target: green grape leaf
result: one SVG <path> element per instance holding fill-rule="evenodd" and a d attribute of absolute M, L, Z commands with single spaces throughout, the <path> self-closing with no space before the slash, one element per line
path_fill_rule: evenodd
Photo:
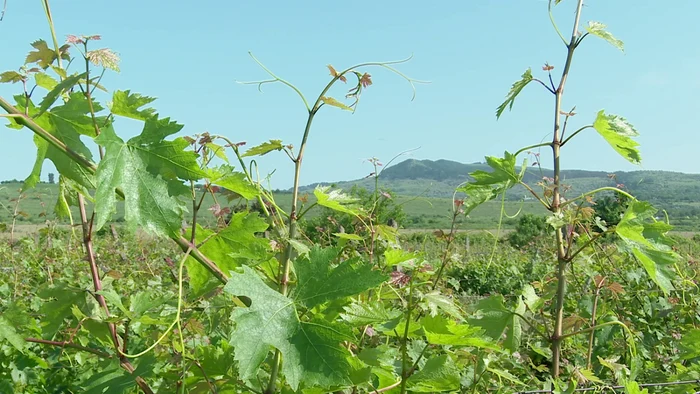
<path fill-rule="evenodd" d="M 336 107 L 345 110 L 349 111 L 353 111 L 353 109 L 347 105 L 331 97 L 322 96 L 321 99 L 322 100 L 324 104 Z"/>
<path fill-rule="evenodd" d="M 9 343 L 20 352 L 24 351 L 25 343 L 23 337 L 19 334 L 18 334 L 14 325 L 2 316 L 0 316 L 0 344 L 6 341 Z"/>
<path fill-rule="evenodd" d="M 332 234 L 340 239 L 352 241 L 362 241 L 363 239 L 362 237 L 356 234 L 342 233 L 334 233 Z"/>
<path fill-rule="evenodd" d="M 460 386 L 460 373 L 453 361 L 450 360 L 448 355 L 442 355 L 428 359 L 424 367 L 410 377 L 407 382 L 407 387 L 410 392 L 426 392 L 430 393 L 441 392 L 450 392 L 459 390 Z"/>
<path fill-rule="evenodd" d="M 348 259 L 333 267 L 333 263 L 339 256 L 339 248 L 328 248 L 322 249 L 315 245 L 307 256 L 302 256 L 293 263 L 297 277 L 297 285 L 294 290 L 292 298 L 298 303 L 310 309 L 326 302 L 355 295 L 374 287 L 389 279 L 379 271 L 373 269 L 371 265 L 360 262 L 358 258 Z"/>
<path fill-rule="evenodd" d="M 672 281 L 674 277 L 674 264 L 680 260 L 680 256 L 671 248 L 672 240 L 666 235 L 673 227 L 665 223 L 657 221 L 654 217 L 657 211 L 650 203 L 638 201 L 632 201 L 628 206 L 621 220 L 614 230 L 620 237 L 625 248 L 632 253 L 642 265 L 651 279 L 656 283 L 663 292 L 667 294 L 674 289 Z"/>
<path fill-rule="evenodd" d="M 55 50 L 48 47 L 46 41 L 42 40 L 38 40 L 30 44 L 37 50 L 29 52 L 25 60 L 25 64 L 36 63 L 43 69 L 47 69 L 57 58 Z M 59 53 L 61 54 L 61 58 L 65 60 L 71 60 L 68 51 L 69 45 L 65 45 L 59 48 Z"/>
<path fill-rule="evenodd" d="M 436 316 L 438 313 L 438 309 L 444 312 L 458 320 L 463 321 L 464 319 L 461 309 L 457 306 L 451 298 L 443 294 L 440 291 L 436 290 L 423 295 L 424 300 L 430 312 L 430 316 Z"/>
<path fill-rule="evenodd" d="M 35 79 L 37 86 L 41 87 L 49 91 L 53 90 L 59 83 L 58 81 L 46 73 L 40 72 L 35 74 Z"/>
<path fill-rule="evenodd" d="M 157 359 L 151 352 L 132 362 L 137 365 L 135 369 L 131 374 L 121 367 L 118 361 L 113 361 L 109 363 L 107 368 L 93 374 L 89 374 L 87 379 L 83 383 L 82 393 L 87 394 L 125 394 L 133 391 L 136 384 L 135 378 L 140 377 L 144 379 L 148 379 L 153 376 L 157 369 Z"/>
<path fill-rule="evenodd" d="M 603 39 L 616 48 L 624 53 L 624 43 L 620 40 L 615 38 L 611 33 L 606 30 L 607 26 L 602 23 L 593 21 L 589 21 L 588 25 L 586 28 L 587 32 L 598 37 Z"/>
<path fill-rule="evenodd" d="M 189 279 L 189 287 L 194 297 L 200 296 L 211 290 L 220 284 L 209 271 L 205 266 L 192 257 L 188 257 L 185 263 Z M 199 244 L 204 241 L 215 235 L 214 231 L 204 228 L 197 224 L 197 229 L 195 235 L 195 243 Z M 208 255 L 203 249 L 206 247 L 206 244 L 199 249 L 212 260 L 213 257 Z M 191 229 L 188 229 L 185 235 L 189 240 L 191 237 Z M 212 254 L 211 250 L 208 254 Z"/>
<path fill-rule="evenodd" d="M 7 72 L 0 73 L 0 83 L 15 83 L 20 82 L 24 79 L 23 75 L 15 71 L 5 71 Z"/>
<path fill-rule="evenodd" d="M 514 83 L 506 97 L 506 100 L 497 108 L 496 115 L 499 119 L 507 106 L 510 111 L 514 103 L 515 99 L 519 94 L 533 79 L 532 71 L 529 67 L 522 75 L 520 80 Z"/>
<path fill-rule="evenodd" d="M 408 252 L 402 249 L 398 248 L 389 248 L 384 251 L 385 263 L 386 267 L 392 267 L 397 265 L 401 266 L 406 265 L 414 261 L 418 256 L 414 253 Z"/>
<path fill-rule="evenodd" d="M 348 360 L 350 353 L 340 342 L 355 340 L 342 326 L 322 321 L 301 322 L 293 301 L 267 286 L 251 267 L 243 266 L 242 273 L 233 272 L 223 291 L 236 296 L 244 296 L 252 300 L 249 308 L 235 308 L 230 318 L 235 325 L 229 342 L 234 345 L 234 355 L 239 371 L 239 376 L 246 381 L 256 379 L 259 367 L 274 348 L 280 351 L 284 360 L 281 371 L 292 389 L 296 391 L 303 381 L 305 387 L 317 386 L 323 388 L 350 383 L 350 374 L 352 367 Z"/>
<path fill-rule="evenodd" d="M 67 101 L 62 105 L 53 107 L 47 115 L 51 117 L 51 121 L 55 124 L 57 128 L 65 129 L 69 129 L 78 134 L 92 137 L 96 137 L 96 133 L 93 121 L 90 115 L 90 106 L 84 94 L 78 92 L 70 95 Z M 108 124 L 105 117 L 97 117 L 96 122 L 99 126 Z M 96 113 L 103 109 L 99 103 L 93 101 L 93 108 Z"/>
<path fill-rule="evenodd" d="M 329 208 L 335 211 L 346 213 L 356 216 L 360 216 L 360 206 L 357 204 L 359 199 L 343 193 L 339 190 L 335 190 L 328 192 L 330 190 L 330 186 L 317 186 L 314 191 L 315 196 L 319 205 Z"/>
<path fill-rule="evenodd" d="M 512 352 L 516 351 L 519 347 L 522 331 L 520 319 L 516 314 L 505 306 L 503 295 L 493 295 L 488 298 L 481 300 L 476 307 L 478 311 L 477 317 L 468 319 L 468 323 L 473 326 L 483 327 L 486 335 L 497 341 L 500 340 L 504 332 L 506 332 L 506 337 L 504 341 L 504 347 Z M 524 308 L 524 304 L 521 299 L 516 312 Z"/>
<path fill-rule="evenodd" d="M 649 394 L 649 392 L 647 388 L 641 388 L 639 385 L 636 381 L 627 381 L 624 383 L 625 389 L 625 394 Z"/>
<path fill-rule="evenodd" d="M 526 169 L 526 162 L 523 163 L 520 174 L 516 172 L 516 156 L 506 151 L 503 158 L 499 158 L 490 156 L 485 157 L 486 163 L 493 169 L 492 173 L 480 170 L 475 171 L 469 174 L 474 180 L 456 189 L 457 192 L 461 192 L 466 194 L 462 208 L 466 216 L 474 209 L 480 205 L 495 198 L 502 193 L 516 185 L 522 180 Z"/>
<path fill-rule="evenodd" d="M 138 109 L 156 100 L 154 97 L 143 96 L 137 93 L 132 94 L 130 90 L 123 91 L 118 90 L 114 92 L 112 101 L 108 106 L 113 114 L 139 120 L 145 120 L 155 116 L 155 109 L 152 108 Z"/>
<path fill-rule="evenodd" d="M 687 360 L 694 359 L 700 357 L 700 329 L 690 329 L 684 333 L 681 339 L 679 346 L 680 353 L 679 357 L 683 360 Z"/>
<path fill-rule="evenodd" d="M 641 156 L 638 149 L 639 143 L 631 138 L 639 136 L 639 134 L 632 124 L 631 124 L 624 118 L 620 116 L 605 114 L 604 110 L 600 110 L 598 114 L 593 126 L 598 133 L 622 156 L 627 160 L 634 164 L 641 164 Z"/>
<path fill-rule="evenodd" d="M 247 200 L 250 200 L 257 197 L 260 193 L 257 187 L 250 182 L 244 173 L 234 171 L 234 167 L 227 165 L 223 165 L 216 167 L 211 167 L 207 169 L 207 177 L 212 184 L 220 186 L 228 190 L 236 193 Z"/>
<path fill-rule="evenodd" d="M 250 212 L 239 212 L 233 214 L 227 227 L 216 234 L 209 230 L 198 227 L 196 234 L 197 243 L 205 242 L 199 249 L 202 253 L 215 262 L 223 272 L 227 272 L 243 265 L 253 266 L 268 260 L 273 255 L 269 240 L 255 235 L 267 230 L 270 225 L 256 213 Z M 190 256 L 186 262 L 190 276 L 190 285 L 195 295 L 200 295 L 210 287 L 206 284 L 213 276 L 198 262 Z"/>
<path fill-rule="evenodd" d="M 383 323 L 397 318 L 401 315 L 400 311 L 393 309 L 386 309 L 382 303 L 359 303 L 355 302 L 343 308 L 345 312 L 340 314 L 340 316 L 343 320 L 356 327 L 374 324 Z"/>
<path fill-rule="evenodd" d="M 249 149 L 241 157 L 258 156 L 262 156 L 272 151 L 281 151 L 284 147 L 281 140 L 270 140 L 269 142 L 265 142 L 259 145 Z"/>
<path fill-rule="evenodd" d="M 94 176 L 88 171 L 61 151 L 51 145 L 46 140 L 35 134 L 34 141 L 37 148 L 37 152 L 34 166 L 30 174 L 25 180 L 23 188 L 27 190 L 31 189 L 39 182 L 43 163 L 47 159 L 51 160 L 60 174 L 87 188 L 95 188 Z M 15 98 L 19 110 L 28 113 L 33 119 L 36 124 L 65 144 L 75 152 L 89 160 L 93 157 L 91 152 L 80 139 L 80 135 L 72 128 L 54 118 L 47 113 L 37 116 L 38 110 L 30 100 L 27 107 L 26 97 L 18 94 Z"/>
<path fill-rule="evenodd" d="M 78 83 L 80 79 L 86 77 L 86 72 L 81 74 L 74 74 L 66 78 L 59 83 L 50 91 L 46 95 L 41 101 L 38 114 L 35 117 L 39 116 L 49 109 L 56 101 L 59 97 L 61 95 L 67 91 L 72 88 Z"/>
<path fill-rule="evenodd" d="M 86 294 L 83 290 L 71 288 L 66 283 L 56 282 L 53 286 L 47 285 L 39 289 L 36 295 L 45 300 L 40 307 L 38 312 L 45 316 L 41 319 L 42 331 L 43 338 L 51 338 L 59 331 L 65 320 L 74 320 L 72 309 L 74 305 L 78 306 L 82 311 L 87 308 Z"/>
<path fill-rule="evenodd" d="M 210 151 L 214 153 L 214 155 L 225 161 L 227 163 L 229 163 L 229 160 L 226 154 L 225 148 L 222 146 L 218 144 L 211 142 L 207 142 L 205 145 Z"/>
<path fill-rule="evenodd" d="M 170 196 L 168 181 L 155 175 L 147 170 L 148 165 L 161 158 L 158 144 L 144 145 L 133 144 L 130 140 L 127 144 L 116 135 L 112 127 L 105 127 L 95 141 L 105 147 L 105 156 L 97 168 L 97 188 L 95 196 L 95 229 L 100 230 L 116 211 L 116 188 L 121 188 L 125 197 L 125 220 L 132 229 L 137 227 L 152 234 L 175 236 L 179 235 L 185 205 L 175 196 Z M 198 165 L 192 156 L 179 155 L 167 157 L 162 159 L 178 166 L 183 173 L 187 173 L 187 169 L 194 169 Z"/>
<path fill-rule="evenodd" d="M 442 316 L 436 316 L 434 317 L 428 316 L 421 319 L 421 325 L 425 334 L 428 343 L 438 345 L 461 346 L 467 346 L 481 348 L 486 348 L 496 350 L 500 349 L 496 344 L 484 337 L 482 328 L 465 324 L 458 324 L 449 320 Z"/>
<path fill-rule="evenodd" d="M 514 375 L 508 371 L 507 370 L 495 368 L 487 367 L 486 370 L 500 377 L 501 378 L 508 380 L 519 385 L 523 386 L 526 384 L 521 381 Z"/>
<path fill-rule="evenodd" d="M 157 144 L 169 136 L 180 132 L 184 126 L 174 121 L 171 121 L 169 117 L 163 118 L 158 118 L 155 116 L 150 116 L 145 121 L 143 130 L 141 134 L 131 139 L 130 142 L 134 144 L 141 145 Z"/>

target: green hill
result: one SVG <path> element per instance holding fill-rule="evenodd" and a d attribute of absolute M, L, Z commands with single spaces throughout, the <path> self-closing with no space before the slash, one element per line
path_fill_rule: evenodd
<path fill-rule="evenodd" d="M 448 227 L 452 199 L 455 188 L 469 179 L 469 173 L 479 169 L 489 171 L 489 167 L 483 163 L 465 164 L 447 160 L 421 160 L 409 159 L 387 168 L 380 175 L 380 188 L 391 190 L 398 195 L 397 202 L 403 205 L 408 217 L 407 222 L 401 225 L 408 228 L 441 228 Z M 613 180 L 606 171 L 564 170 L 561 176 L 565 183 L 570 186 L 566 193 L 569 198 L 574 197 L 585 191 L 600 187 L 621 184 L 640 199 L 649 201 L 659 208 L 668 212 L 672 222 L 679 230 L 700 231 L 700 174 L 690 174 L 662 171 L 648 171 L 616 172 Z M 47 219 L 54 219 L 53 209 L 58 193 L 57 184 L 39 183 L 36 188 L 25 193 L 18 207 L 18 223 L 42 223 Z M 501 201 L 492 201 L 474 211 L 464 223 L 464 228 L 495 229 L 498 223 Z M 519 211 L 545 214 L 544 209 L 521 187 L 516 187 L 507 194 L 505 210 L 510 214 Z M 13 216 L 16 200 L 21 183 L 17 181 L 4 181 L 0 186 L 0 223 L 10 223 Z M 328 182 L 322 183 L 347 190 L 356 185 L 372 190 L 375 186 L 372 178 L 350 181 Z M 549 176 L 552 172 L 546 169 L 528 168 L 525 179 L 527 183 L 536 190 L 543 176 Z M 275 192 L 275 199 L 286 209 L 292 200 L 289 191 Z M 318 183 L 302 187 L 302 192 L 311 192 Z M 516 220 L 508 219 L 503 222 L 506 227 L 512 227 Z M 123 211 L 122 204 L 118 204 L 117 218 L 121 218 Z M 202 220 L 212 219 L 207 209 L 203 214 Z M 210 207 L 214 202 L 207 199 L 203 206 Z M 74 214 L 77 219 L 77 210 Z"/>
<path fill-rule="evenodd" d="M 568 187 L 565 195 L 571 198 L 579 195 L 584 192 L 601 187 L 621 185 L 640 199 L 652 202 L 656 206 L 667 211 L 679 226 L 689 226 L 694 228 L 700 226 L 700 174 L 692 174 L 664 171 L 652 171 L 612 172 L 577 170 L 563 170 L 561 175 L 563 181 Z M 451 198 L 456 188 L 462 183 L 470 180 L 469 173 L 478 170 L 490 171 L 490 167 L 484 163 L 466 164 L 448 160 L 424 160 L 408 159 L 385 169 L 380 175 L 380 187 L 391 190 L 401 196 L 422 196 L 434 198 Z M 537 184 L 546 176 L 551 176 L 552 170 L 543 168 L 531 167 L 526 171 L 525 182 L 535 190 L 542 189 Z M 329 183 L 343 189 L 348 189 L 355 185 L 371 189 L 374 188 L 374 180 L 370 178 L 357 180 L 335 182 Z M 512 202 L 532 199 L 529 193 L 522 187 L 515 187 L 507 193 L 506 199 Z M 313 189 L 317 184 L 304 186 L 305 190 Z"/>

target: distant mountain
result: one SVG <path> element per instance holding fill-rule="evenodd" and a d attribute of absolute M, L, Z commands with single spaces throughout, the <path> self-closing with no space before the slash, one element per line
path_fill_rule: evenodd
<path fill-rule="evenodd" d="M 652 202 L 659 207 L 673 212 L 675 216 L 687 218 L 700 217 L 700 174 L 690 174 L 666 171 L 647 171 L 613 172 L 577 170 L 563 170 L 561 175 L 563 183 L 571 187 L 566 193 L 570 198 L 596 188 L 621 184 L 640 199 Z M 391 190 L 399 195 L 435 197 L 452 197 L 455 189 L 462 183 L 470 180 L 469 173 L 479 170 L 492 171 L 486 163 L 476 163 L 466 164 L 448 160 L 425 160 L 407 159 L 383 170 L 380 177 L 380 188 Z M 544 177 L 550 177 L 553 172 L 549 169 L 531 167 L 526 171 L 525 182 L 536 190 L 538 182 Z M 326 182 L 320 184 L 327 185 L 332 184 L 344 190 L 356 185 L 370 189 L 374 189 L 374 179 L 368 178 L 350 181 Z M 516 187 L 507 193 L 506 198 L 510 200 L 530 199 L 529 193 L 522 187 Z M 317 184 L 302 186 L 302 190 L 312 190 Z"/>

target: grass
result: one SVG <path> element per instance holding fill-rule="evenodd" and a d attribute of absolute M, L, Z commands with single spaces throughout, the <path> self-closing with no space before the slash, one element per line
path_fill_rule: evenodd
<path fill-rule="evenodd" d="M 58 187 L 54 184 L 40 183 L 33 189 L 25 193 L 17 206 L 17 198 L 22 183 L 7 183 L 0 185 L 0 223 L 11 224 L 13 215 L 17 207 L 17 224 L 42 224 L 49 220 L 56 220 L 54 209 L 58 194 Z M 420 197 L 398 196 L 395 201 L 403 207 L 408 219 L 400 225 L 407 229 L 446 229 L 450 227 L 452 199 L 441 197 Z M 461 219 L 459 228 L 467 230 L 492 230 L 498 228 L 501 215 L 501 201 L 490 201 L 480 206 L 470 213 L 468 218 Z M 512 229 L 518 218 L 508 218 L 518 213 L 530 213 L 542 215 L 547 213 L 539 203 L 532 201 L 506 201 L 504 206 L 505 214 L 502 218 L 501 229 Z M 200 217 L 202 224 L 213 223 L 214 217 L 208 209 L 216 203 L 209 194 L 205 199 Z M 698 224 L 695 219 L 676 219 L 672 221 L 678 231 L 696 231 Z M 280 207 L 288 212 L 291 202 L 291 192 L 276 192 L 275 198 Z M 241 203 L 243 201 L 233 201 L 229 203 L 225 197 L 221 196 L 216 199 L 223 206 L 229 206 Z M 123 203 L 118 203 L 115 221 L 119 221 L 123 216 Z M 78 209 L 74 207 L 72 213 L 75 223 L 79 222 Z M 311 217 L 318 214 L 319 209 L 314 208 L 307 214 Z M 308 204 L 315 202 L 314 194 L 308 193 Z M 69 220 L 62 220 L 61 223 L 69 224 Z"/>

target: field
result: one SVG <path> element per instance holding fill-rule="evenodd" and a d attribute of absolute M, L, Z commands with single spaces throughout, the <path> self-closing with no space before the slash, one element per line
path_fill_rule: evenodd
<path fill-rule="evenodd" d="M 396 203 L 402 207 L 408 219 L 401 226 L 408 229 L 426 229 L 445 228 L 450 229 L 450 213 L 452 209 L 452 200 L 447 198 L 437 198 L 396 196 Z M 18 209 L 17 223 L 41 224 L 48 220 L 56 220 L 53 208 L 58 194 L 58 186 L 41 182 L 36 188 L 25 193 L 19 202 Z M 468 219 L 464 219 L 460 227 L 464 229 L 494 229 L 498 227 L 501 208 L 501 201 L 490 201 L 476 208 L 470 215 Z M 0 222 L 9 223 L 12 219 L 22 183 L 6 183 L 0 186 Z M 520 202 L 505 201 L 504 207 L 506 214 L 511 215 L 519 212 L 545 215 L 546 211 L 538 203 L 530 201 Z M 277 192 L 274 196 L 280 207 L 288 211 L 291 203 L 291 193 Z M 204 222 L 211 224 L 214 218 L 209 210 L 203 210 L 201 218 Z M 502 228 L 513 228 L 516 221 L 503 216 Z M 118 203 L 115 220 L 119 221 L 123 220 L 123 203 Z M 213 197 L 208 194 L 204 200 L 203 207 L 208 208 L 215 204 Z M 312 204 L 316 201 L 313 193 L 309 193 L 308 204 Z M 318 209 L 309 211 L 309 218 L 318 214 Z M 74 218 L 78 218 L 78 210 L 74 206 L 72 212 Z M 226 198 L 219 198 L 219 203 L 226 204 Z M 58 223 L 68 224 L 67 220 L 62 220 Z M 231 206 L 240 201 L 232 201 Z"/>
<path fill-rule="evenodd" d="M 658 88 L 664 78 L 648 78 L 651 57 L 673 65 L 674 76 L 695 73 L 684 48 L 694 48 L 694 31 L 675 34 L 672 27 L 694 28 L 695 5 L 681 4 L 668 20 L 654 7 L 553 0 L 496 7 L 494 2 L 455 2 L 439 14 L 423 4 L 384 5 L 325 3 L 321 8 L 282 3 L 210 4 L 163 8 L 142 1 L 138 10 L 105 2 L 62 2 L 54 14 L 49 0 L 41 0 L 39 9 L 17 1 L 2 9 L 0 27 L 14 34 L 1 44 L 0 123 L 12 130 L 2 136 L 4 178 L 27 177 L 0 183 L 0 393 L 42 394 L 285 394 L 542 393 L 699 394 L 700 366 L 700 174 L 693 174 L 693 118 L 663 115 L 692 112 L 693 84 L 676 84 L 668 100 Z M 300 182 L 327 174 L 349 174 L 348 163 L 371 152 L 385 158 L 416 142 L 438 157 L 480 158 L 470 165 L 448 160 L 405 160 L 392 166 L 372 157 L 373 172 L 359 180 L 318 188 Z M 661 49 L 631 23 L 614 23 L 637 42 L 624 65 L 578 49 L 596 43 L 624 53 L 626 45 L 601 22 L 584 20 L 617 9 L 627 17 L 654 21 Z M 340 65 L 340 60 L 401 49 L 403 39 L 428 54 L 429 67 L 403 60 Z M 278 48 L 247 59 L 250 69 L 232 54 L 251 44 Z M 410 105 L 396 99 L 398 84 L 428 98 Z M 272 170 L 293 188 L 280 191 L 259 176 Z M 263 77 L 232 93 L 233 79 L 251 72 Z M 636 170 L 615 172 L 565 169 L 562 164 L 597 169 L 623 165 Z M 437 72 L 435 85 L 411 77 L 415 72 Z M 395 39 L 377 33 L 377 26 L 395 32 L 398 25 L 407 25 Z M 608 108 L 622 108 L 640 121 L 639 126 Z M 98 26 L 106 35 L 69 35 Z M 550 32 L 546 41 L 529 32 Z"/>

